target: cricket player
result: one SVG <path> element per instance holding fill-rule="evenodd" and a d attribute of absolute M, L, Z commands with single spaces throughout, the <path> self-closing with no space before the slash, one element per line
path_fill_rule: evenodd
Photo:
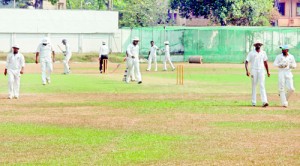
<path fill-rule="evenodd" d="M 172 68 L 172 72 L 173 70 L 174 72 L 175 68 L 172 62 L 171 63 L 170 50 L 169 45 L 169 41 L 165 41 L 164 44 L 165 44 L 165 48 L 164 53 L 165 51 L 165 56 L 164 63 L 163 61 L 164 66 L 163 70 L 166 71 L 167 71 L 167 64 L 166 66 L 167 61 L 168 61 Z"/>
<path fill-rule="evenodd" d="M 268 60 L 266 53 L 266 52 L 261 49 L 262 45 L 263 46 L 262 42 L 258 41 L 254 43 L 255 50 L 251 51 L 247 56 L 245 63 L 246 75 L 249 76 L 251 75 L 252 83 L 252 106 L 256 106 L 256 87 L 259 82 L 260 89 L 261 99 L 263 103 L 263 107 L 265 107 L 269 106 L 266 93 L 265 84 L 265 69 L 266 69 L 268 77 L 270 77 L 267 60 Z M 251 64 L 251 73 L 249 72 L 248 67 L 248 63 L 250 62 Z"/>
<path fill-rule="evenodd" d="M 20 53 L 19 52 L 19 46 L 17 45 L 15 45 L 11 48 L 13 49 L 12 53 L 10 53 L 7 55 L 6 66 L 4 73 L 5 76 L 8 75 L 8 84 L 9 94 L 8 99 L 12 99 L 13 98 L 17 99 L 19 98 L 20 82 L 21 74 L 25 73 L 24 72 L 25 62 L 24 56 Z"/>
<path fill-rule="evenodd" d="M 291 70 L 296 68 L 297 66 L 295 59 L 293 55 L 289 53 L 289 49 L 288 45 L 285 45 L 280 47 L 282 50 L 282 54 L 278 55 L 275 60 L 274 62 L 274 66 L 279 68 L 278 76 L 278 80 L 279 94 L 282 106 L 284 107 L 288 107 L 288 101 L 289 97 L 293 94 L 295 90 L 293 82 L 293 75 L 291 71 Z"/>
<path fill-rule="evenodd" d="M 46 83 L 50 84 L 51 82 L 50 77 L 51 73 L 53 70 L 53 62 L 55 62 L 55 53 L 50 42 L 49 38 L 44 38 L 43 40 L 42 38 L 42 43 L 39 44 L 36 53 L 36 63 L 37 65 L 40 60 L 41 65 L 42 77 L 42 84 L 45 85 L 46 85 Z M 38 60 L 39 57 L 39 61 Z"/>
<path fill-rule="evenodd" d="M 70 46 L 65 38 L 64 40 L 63 38 L 62 43 L 65 47 L 65 51 L 63 51 L 64 57 L 63 63 L 64 65 L 64 73 L 62 74 L 68 74 L 70 73 L 70 69 L 69 62 L 72 56 L 72 54 Z"/>
<path fill-rule="evenodd" d="M 127 74 L 132 72 L 133 69 L 138 82 L 138 84 L 140 84 L 142 83 L 142 79 L 140 71 L 139 60 L 139 45 L 138 47 L 139 38 L 135 37 L 133 40 L 133 43 L 128 46 L 127 51 L 128 56 L 126 62 L 127 62 L 128 70 L 127 69 L 126 83 L 129 83 L 130 79 L 130 74 Z"/>
<path fill-rule="evenodd" d="M 100 46 L 99 55 L 99 67 L 100 73 L 102 73 L 103 63 L 104 59 L 108 59 L 109 49 L 107 45 L 106 46 L 106 42 L 102 42 L 102 45 Z"/>
<path fill-rule="evenodd" d="M 154 44 L 154 41 L 151 41 L 150 43 L 151 45 L 150 50 L 148 54 L 148 66 L 147 71 L 150 71 L 151 70 L 151 66 L 152 60 L 153 60 L 155 68 L 155 71 L 157 71 L 157 55 L 156 53 L 159 48 Z"/>
<path fill-rule="evenodd" d="M 136 80 L 134 74 L 134 66 L 132 71 L 131 69 L 130 78 L 130 80 L 133 82 L 137 81 Z M 126 82 L 126 78 L 128 74 L 128 66 L 126 62 L 126 68 L 124 72 L 124 74 L 123 81 Z M 126 50 L 126 58 L 125 56 L 124 61 L 127 61 L 128 57 L 128 54 Z"/>

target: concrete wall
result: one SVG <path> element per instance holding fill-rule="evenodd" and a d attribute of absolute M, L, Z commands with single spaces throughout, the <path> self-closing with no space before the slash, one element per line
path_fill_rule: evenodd
<path fill-rule="evenodd" d="M 50 34 L 18 33 L 17 34 L 13 33 L 7 34 L 9 33 L 0 33 L 0 52 L 8 52 L 11 50 L 11 46 L 16 43 L 16 44 L 20 45 L 22 52 L 35 52 L 38 45 L 45 36 L 49 37 L 53 46 L 55 51 L 60 52 L 58 45 L 63 47 L 62 42 L 61 44 L 62 39 L 67 39 L 70 45 L 72 52 L 86 53 L 89 52 L 98 52 L 99 48 L 102 43 L 102 40 L 106 42 L 113 52 L 121 52 L 122 47 L 121 38 L 121 29 L 117 33 L 113 34 L 98 34 L 100 33 L 94 34 Z"/>
<path fill-rule="evenodd" d="M 107 42 L 113 52 L 121 52 L 121 47 L 122 43 L 121 36 L 121 30 L 118 29 L 118 12 L 104 11 L 81 11 L 59 10 L 43 10 L 9 9 L 0 9 L 0 20 L 1 24 L 0 29 L 0 52 L 6 52 L 10 51 L 13 44 L 19 44 L 21 48 L 22 52 L 35 52 L 37 45 L 42 41 L 40 40 L 46 36 L 50 38 L 55 50 L 59 51 L 57 44 L 61 44 L 61 39 L 67 39 L 71 46 L 72 52 L 98 52 L 100 46 L 103 41 Z"/>

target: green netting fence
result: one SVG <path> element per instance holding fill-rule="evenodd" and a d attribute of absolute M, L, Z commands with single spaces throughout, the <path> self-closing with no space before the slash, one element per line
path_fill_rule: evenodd
<path fill-rule="evenodd" d="M 129 31 L 130 34 L 123 46 L 123 53 L 133 37 L 140 37 L 140 49 L 141 55 L 146 56 L 150 47 L 150 41 L 153 40 L 158 47 L 163 48 L 164 46 L 164 41 L 168 40 L 170 43 L 171 55 L 174 57 L 183 57 L 182 60 L 187 61 L 190 56 L 202 56 L 205 62 L 210 63 L 242 63 L 249 51 L 253 50 L 253 43 L 257 40 L 263 41 L 264 45 L 263 50 L 266 51 L 270 61 L 273 61 L 277 55 L 281 53 L 280 45 L 287 44 L 291 47 L 290 53 L 293 54 L 298 62 L 300 61 L 300 28 L 290 28 L 268 27 L 149 27 L 145 28 L 123 29 Z"/>

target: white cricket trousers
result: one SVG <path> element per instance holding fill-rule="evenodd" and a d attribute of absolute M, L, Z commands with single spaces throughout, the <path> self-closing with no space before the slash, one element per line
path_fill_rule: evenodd
<path fill-rule="evenodd" d="M 141 81 L 142 81 L 141 72 L 140 74 L 139 60 L 137 58 L 133 58 L 135 59 L 128 57 L 130 58 L 127 58 L 128 73 L 132 73 L 133 70 L 134 72 L 134 73 L 138 82 Z M 130 79 L 130 75 L 132 74 L 127 74 L 126 78 L 126 82 L 129 83 Z"/>
<path fill-rule="evenodd" d="M 10 68 L 7 72 L 8 76 L 8 84 L 9 96 L 10 98 L 15 97 L 19 97 L 20 83 L 20 76 L 21 78 L 20 70 L 10 70 Z"/>
<path fill-rule="evenodd" d="M 167 70 L 167 66 L 166 63 L 169 62 L 169 63 L 172 68 L 172 69 L 176 69 L 175 68 L 172 62 L 171 63 L 171 59 L 170 55 L 165 55 L 165 58 L 163 63 L 164 67 L 164 70 Z"/>
<path fill-rule="evenodd" d="M 293 82 L 293 73 L 292 75 L 291 71 L 287 71 L 281 70 L 278 75 L 278 85 L 280 98 L 282 106 L 288 106 L 288 101 L 289 97 L 293 94 L 295 90 Z M 286 87 L 286 91 L 285 89 Z"/>
<path fill-rule="evenodd" d="M 71 55 L 66 55 L 63 61 L 64 67 L 64 73 L 66 74 L 70 72 L 70 69 L 69 62 L 71 58 Z"/>
<path fill-rule="evenodd" d="M 40 61 L 41 65 L 42 77 L 42 83 L 45 84 L 48 82 L 46 81 L 50 82 L 50 76 L 53 70 L 53 65 L 52 60 L 48 60 L 42 59 Z"/>
<path fill-rule="evenodd" d="M 256 89 L 258 83 L 260 88 L 261 101 L 264 103 L 268 103 L 266 92 L 265 85 L 265 71 L 264 69 L 262 70 L 252 70 L 251 76 L 252 82 L 252 104 L 255 105 L 256 105 Z"/>
<path fill-rule="evenodd" d="M 151 71 L 149 70 L 151 70 L 151 65 L 153 59 L 155 71 L 157 71 L 157 59 L 156 55 L 149 55 L 148 62 L 148 66 L 147 70 Z"/>

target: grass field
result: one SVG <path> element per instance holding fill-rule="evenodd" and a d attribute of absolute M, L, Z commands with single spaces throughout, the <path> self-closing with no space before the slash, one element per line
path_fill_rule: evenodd
<path fill-rule="evenodd" d="M 257 107 L 252 107 L 250 98 L 251 86 L 250 78 L 246 77 L 242 64 L 215 64 L 193 65 L 185 64 L 185 84 L 181 86 L 175 84 L 176 72 L 145 72 L 146 65 L 142 65 L 143 84 L 139 85 L 135 83 L 126 84 L 121 81 L 123 76 L 124 65 L 114 74 L 98 75 L 97 63 L 72 63 L 72 75 L 62 75 L 63 64 L 55 64 L 55 72 L 52 76 L 52 84 L 42 86 L 38 65 L 28 64 L 21 80 L 21 96 L 19 100 L 7 100 L 7 78 L 2 75 L 0 81 L 0 165 L 300 165 L 300 92 L 299 94 L 300 68 L 294 71 L 294 80 L 297 91 L 290 100 L 290 107 L 286 109 L 280 107 L 279 98 L 277 94 L 277 70 L 272 68 L 271 77 L 266 79 L 266 85 L 270 107 L 262 109 L 259 95 Z M 109 71 L 113 70 L 117 64 L 109 64 Z M 2 72 L 4 67 L 0 64 Z"/>

